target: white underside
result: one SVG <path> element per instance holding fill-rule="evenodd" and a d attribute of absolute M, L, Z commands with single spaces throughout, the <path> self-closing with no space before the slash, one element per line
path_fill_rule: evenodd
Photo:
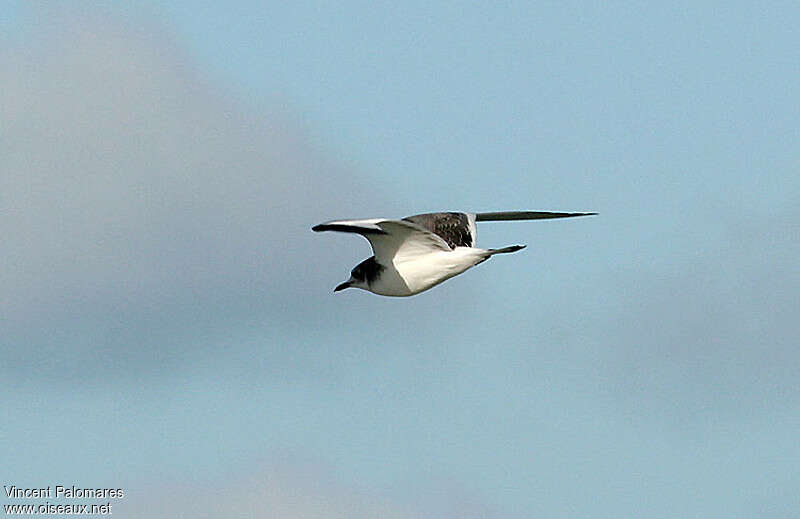
<path fill-rule="evenodd" d="M 484 249 L 465 247 L 457 247 L 450 251 L 436 251 L 400 260 L 396 258 L 381 272 L 379 277 L 366 289 L 376 294 L 388 296 L 411 296 L 427 290 L 440 283 L 467 270 L 486 259 L 488 251 Z"/>

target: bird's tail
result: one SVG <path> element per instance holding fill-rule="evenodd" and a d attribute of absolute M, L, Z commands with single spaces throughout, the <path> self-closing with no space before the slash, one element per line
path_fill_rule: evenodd
<path fill-rule="evenodd" d="M 496 249 L 487 249 L 488 257 L 495 254 L 499 254 L 510 253 L 516 252 L 526 247 L 526 245 L 515 245 Z"/>

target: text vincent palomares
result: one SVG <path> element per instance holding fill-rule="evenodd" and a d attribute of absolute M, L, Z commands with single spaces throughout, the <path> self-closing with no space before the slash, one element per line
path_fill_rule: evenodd
<path fill-rule="evenodd" d="M 123 489 L 95 488 L 78 488 L 74 486 L 68 487 L 60 485 L 55 485 L 55 495 L 53 495 L 52 488 L 49 486 L 45 488 L 19 488 L 13 485 L 10 487 L 4 485 L 5 493 L 8 498 L 37 498 L 92 499 L 115 498 L 124 498 L 124 493 Z"/>

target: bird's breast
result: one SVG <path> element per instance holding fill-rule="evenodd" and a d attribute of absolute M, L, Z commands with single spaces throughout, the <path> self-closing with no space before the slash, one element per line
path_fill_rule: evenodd
<path fill-rule="evenodd" d="M 482 250 L 466 247 L 458 247 L 451 251 L 439 251 L 410 259 L 394 262 L 393 265 L 398 275 L 406 286 L 411 295 L 419 293 L 465 271 L 483 260 L 485 256 Z"/>

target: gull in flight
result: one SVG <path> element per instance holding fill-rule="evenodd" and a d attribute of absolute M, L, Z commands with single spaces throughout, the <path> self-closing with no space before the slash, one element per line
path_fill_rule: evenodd
<path fill-rule="evenodd" d="M 326 222 L 312 227 L 312 231 L 336 231 L 360 234 L 370 242 L 374 255 L 353 268 L 349 279 L 335 288 L 334 292 L 349 288 L 359 288 L 379 295 L 400 297 L 418 294 L 485 261 L 494 255 L 519 251 L 525 245 L 514 245 L 497 249 L 476 248 L 476 222 L 487 221 L 528 220 L 562 218 L 594 215 L 597 213 L 577 213 L 525 211 L 479 213 L 445 212 L 414 215 L 399 220 L 379 218 L 356 220 L 342 220 Z"/>

